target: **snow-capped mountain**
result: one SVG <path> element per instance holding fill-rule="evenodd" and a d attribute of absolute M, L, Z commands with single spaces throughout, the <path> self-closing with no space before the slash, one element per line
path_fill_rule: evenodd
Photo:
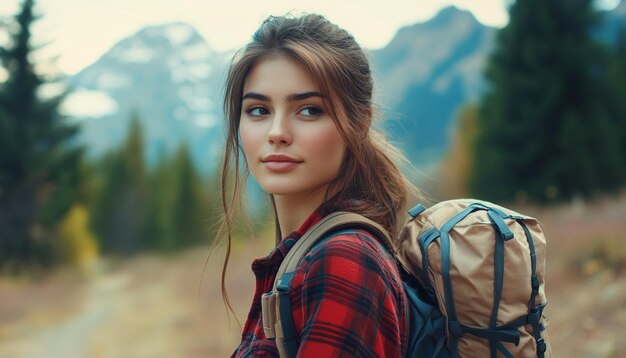
<path fill-rule="evenodd" d="M 134 115 L 138 116 L 142 123 L 148 163 L 153 165 L 161 155 L 172 152 L 183 141 L 187 141 L 197 163 L 207 170 L 215 160 L 216 153 L 221 149 L 221 106 L 220 102 L 225 54 L 214 52 L 192 26 L 180 23 L 148 27 L 119 42 L 96 62 L 70 79 L 69 86 L 73 91 L 63 105 L 64 111 L 82 124 L 82 140 L 87 144 L 90 156 L 98 157 L 110 148 L 118 146 L 127 134 L 129 118 Z"/>

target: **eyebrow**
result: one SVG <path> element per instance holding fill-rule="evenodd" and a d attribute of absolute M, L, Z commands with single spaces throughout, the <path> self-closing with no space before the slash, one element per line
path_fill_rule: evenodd
<path fill-rule="evenodd" d="M 291 102 L 298 101 L 306 99 L 313 97 L 317 97 L 324 98 L 324 97 L 320 92 L 310 91 L 312 92 L 298 93 L 292 94 L 287 96 L 287 101 Z M 242 97 L 242 101 L 246 99 L 255 99 L 263 101 L 270 101 L 270 97 L 259 93 L 253 92 L 249 92 Z"/>

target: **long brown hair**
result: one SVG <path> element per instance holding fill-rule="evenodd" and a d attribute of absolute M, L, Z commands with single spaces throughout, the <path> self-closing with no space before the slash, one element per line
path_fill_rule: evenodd
<path fill-rule="evenodd" d="M 240 171 L 244 172 L 243 179 L 249 175 L 248 168 L 240 165 L 241 151 L 239 139 L 239 124 L 242 107 L 243 86 L 247 76 L 255 64 L 268 57 L 280 54 L 295 60 L 304 65 L 327 99 L 325 105 L 346 144 L 346 156 L 338 175 L 330 184 L 337 200 L 349 199 L 350 207 L 344 209 L 358 213 L 379 223 L 394 237 L 397 233 L 398 215 L 405 207 L 408 194 L 418 196 L 417 191 L 401 173 L 396 163 L 405 158 L 372 125 L 374 107 L 372 103 L 373 83 L 369 62 L 363 50 L 349 33 L 316 13 L 299 17 L 283 16 L 267 18 L 253 36 L 252 41 L 234 56 L 228 72 L 225 88 L 224 109 L 227 125 L 227 136 L 222 169 L 222 202 L 224 213 L 222 228 L 227 234 L 228 239 L 227 250 L 222 273 L 222 293 L 226 306 L 232 311 L 225 288 L 225 274 L 230 252 L 234 213 L 242 204 L 243 182 Z M 230 176 L 234 170 L 234 181 Z"/>

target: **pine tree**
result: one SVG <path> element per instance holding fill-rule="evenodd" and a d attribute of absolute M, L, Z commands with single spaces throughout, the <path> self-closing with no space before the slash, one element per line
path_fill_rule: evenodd
<path fill-rule="evenodd" d="M 20 13 L 15 16 L 15 26 L 6 26 L 10 38 L 9 45 L 0 49 L 0 60 L 8 75 L 7 81 L 0 84 L 0 266 L 8 265 L 16 269 L 31 264 L 50 264 L 54 260 L 52 248 L 55 244 L 54 225 L 62 218 L 79 196 L 81 165 L 83 149 L 73 144 L 73 139 L 78 132 L 78 126 L 68 124 L 58 111 L 63 95 L 46 99 L 38 96 L 38 90 L 47 80 L 36 72 L 32 60 L 33 52 L 31 29 L 37 18 L 33 13 L 34 0 L 23 0 Z"/>
<path fill-rule="evenodd" d="M 158 162 L 156 167 L 150 175 L 149 184 L 148 210 L 146 214 L 146 219 L 144 223 L 142 246 L 144 249 L 164 251 L 172 251 L 176 249 L 178 245 L 178 236 L 175 231 L 173 209 L 176 198 L 176 189 L 177 177 L 176 168 L 172 159 L 168 157 L 164 157 Z"/>
<path fill-rule="evenodd" d="M 619 33 L 617 42 L 612 54 L 611 65 L 609 72 L 611 83 L 611 91 L 612 117 L 616 123 L 617 133 L 621 133 L 621 152 L 626 154 L 626 23 Z"/>
<path fill-rule="evenodd" d="M 210 181 L 206 187 L 205 179 L 199 173 L 193 162 L 188 147 L 182 143 L 172 157 L 163 158 L 157 165 L 150 177 L 150 195 L 148 199 L 149 205 L 145 226 L 143 244 L 144 248 L 162 251 L 173 251 L 196 244 L 207 242 L 212 239 L 215 232 L 216 210 L 212 203 L 217 203 L 216 194 L 212 197 L 208 189 L 212 189 Z"/>
<path fill-rule="evenodd" d="M 499 200 L 528 199 L 535 201 L 565 200 L 578 196 L 589 198 L 601 191 L 612 191 L 623 182 L 623 154 L 619 149 L 619 136 L 605 104 L 607 91 L 606 49 L 590 37 L 591 29 L 598 19 L 591 0 L 518 0 L 510 7 L 510 22 L 498 33 L 494 52 L 490 58 L 486 73 L 489 88 L 481 103 L 478 135 L 474 149 L 476 158 L 471 183 L 474 194 L 485 199 Z"/>
<path fill-rule="evenodd" d="M 128 135 L 122 148 L 107 155 L 104 159 L 104 168 L 105 173 L 94 213 L 94 228 L 104 252 L 127 255 L 137 253 L 141 247 L 141 239 L 144 226 L 147 196 L 147 189 L 144 157 L 142 128 L 137 114 L 133 114 L 131 121 Z"/>
<path fill-rule="evenodd" d="M 177 184 L 176 201 L 173 209 L 173 213 L 175 220 L 175 233 L 179 236 L 180 240 L 181 246 L 186 246 L 206 242 L 209 238 L 209 225 L 212 213 L 209 210 L 209 205 L 206 191 L 202 184 L 202 180 L 193 164 L 188 148 L 184 144 L 179 147 L 175 156 L 175 165 L 178 177 Z"/>

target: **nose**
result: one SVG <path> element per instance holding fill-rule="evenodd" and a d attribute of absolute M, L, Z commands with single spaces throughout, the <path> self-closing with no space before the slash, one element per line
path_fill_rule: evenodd
<path fill-rule="evenodd" d="M 271 126 L 268 133 L 268 143 L 272 145 L 289 145 L 293 142 L 293 137 L 290 126 L 290 121 L 288 115 L 284 113 L 277 112 L 273 118 Z"/>

